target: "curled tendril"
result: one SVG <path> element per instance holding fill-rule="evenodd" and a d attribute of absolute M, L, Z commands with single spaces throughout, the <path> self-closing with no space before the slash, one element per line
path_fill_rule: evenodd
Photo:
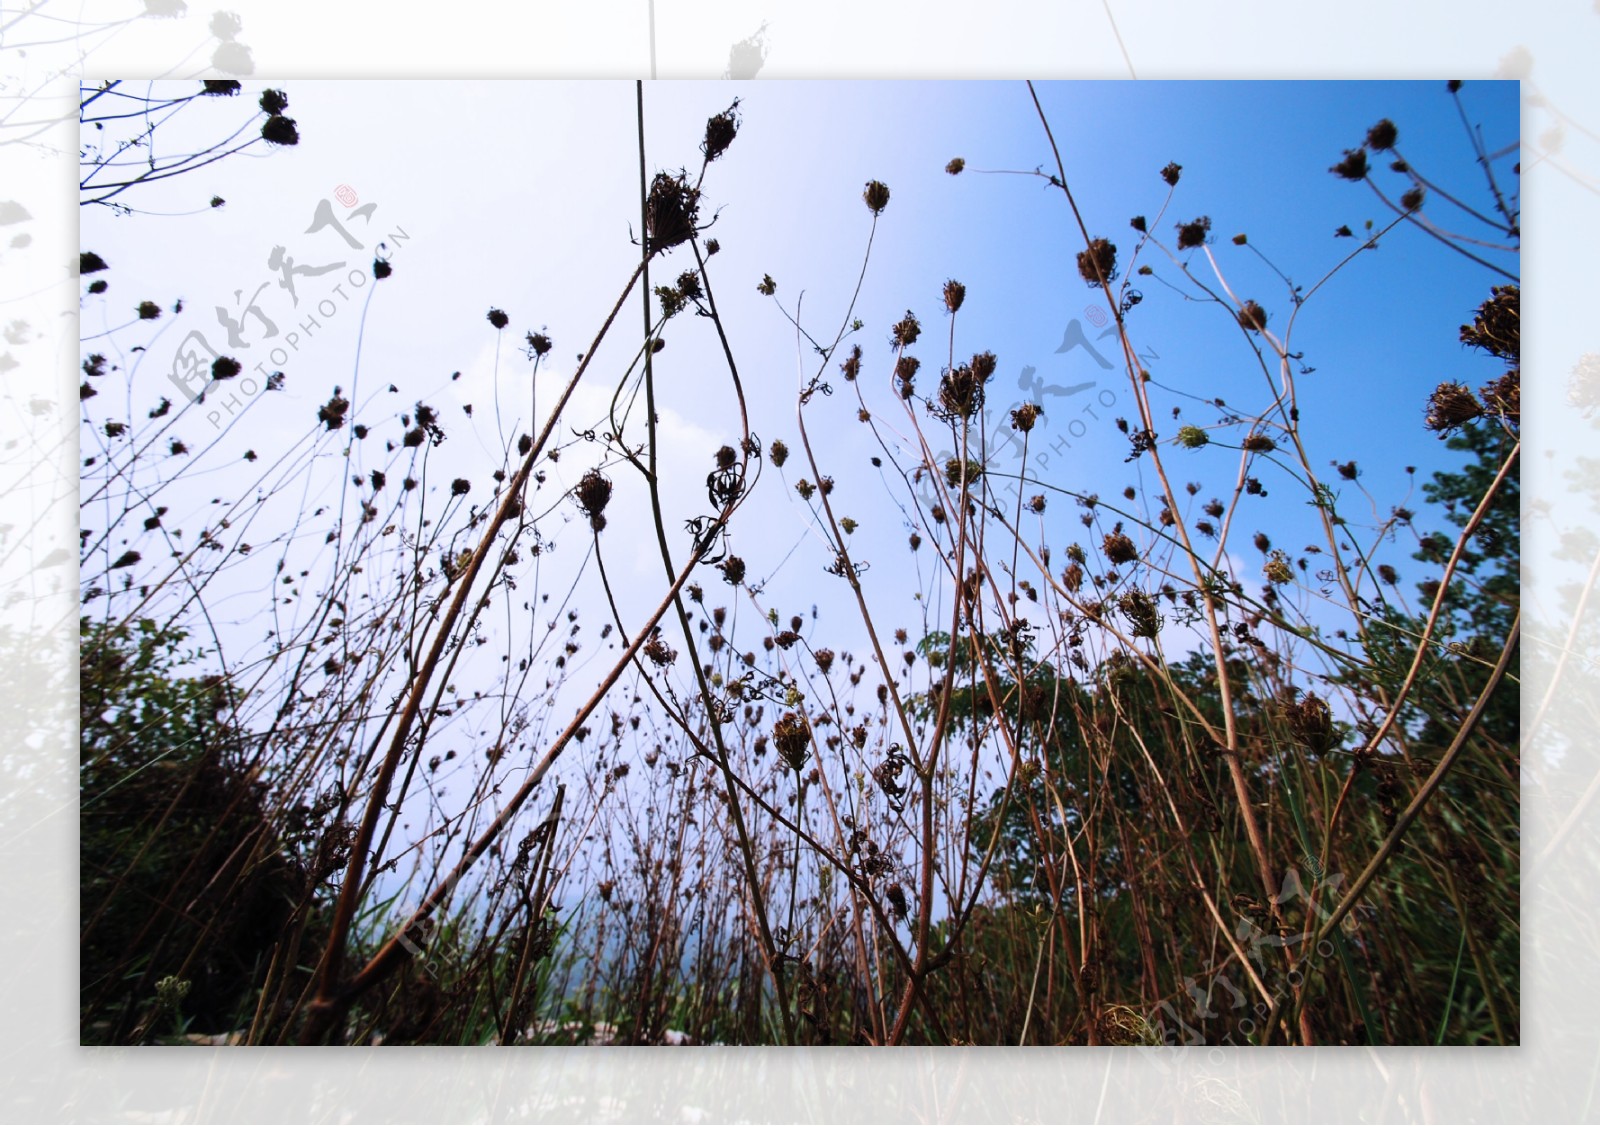
<path fill-rule="evenodd" d="M 833 562 L 825 568 L 827 573 L 840 577 L 847 577 L 858 578 L 870 568 L 870 564 L 866 561 L 850 563 L 842 551 L 837 553 Z"/>
<path fill-rule="evenodd" d="M 911 769 L 910 761 L 899 744 L 892 744 L 884 761 L 874 768 L 873 776 L 891 809 L 897 812 L 903 811 L 910 791 L 909 779 L 902 779 Z"/>
<path fill-rule="evenodd" d="M 727 556 L 727 548 L 724 523 L 713 516 L 700 516 L 686 520 L 686 528 L 694 538 L 693 551 L 704 565 L 714 565 L 721 562 Z M 716 546 L 719 537 L 723 537 L 720 547 Z"/>
<path fill-rule="evenodd" d="M 725 469 L 714 470 L 708 475 L 706 483 L 711 504 L 720 509 L 727 508 L 740 498 L 744 490 L 744 477 L 737 466 L 732 466 Z"/>

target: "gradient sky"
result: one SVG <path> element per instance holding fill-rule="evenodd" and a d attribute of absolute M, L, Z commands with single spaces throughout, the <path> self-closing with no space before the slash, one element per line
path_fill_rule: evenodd
<path fill-rule="evenodd" d="M 82 243 L 114 264 L 112 291 L 84 303 L 84 337 L 125 322 L 137 300 L 186 301 L 183 315 L 162 320 L 135 387 L 157 384 L 184 334 L 198 328 L 216 348 L 286 374 L 287 393 L 250 407 L 247 445 L 290 444 L 336 385 L 359 387 L 358 409 L 388 419 L 417 399 L 475 406 L 479 455 L 496 448 L 492 408 L 498 390 L 505 433 L 528 428 L 527 367 L 518 347 L 526 329 L 544 329 L 557 343 L 540 383 L 570 371 L 635 261 L 638 178 L 634 94 L 631 83 L 290 82 L 283 83 L 303 137 L 298 148 L 230 159 L 127 199 L 134 207 L 181 217 L 84 211 Z M 1072 319 L 1096 335 L 1089 307 L 1104 303 L 1076 277 L 1077 230 L 1059 194 L 1035 176 L 983 175 L 1053 164 L 1026 86 L 1014 82 L 648 84 L 645 110 L 651 168 L 696 164 L 704 119 L 740 97 L 744 129 L 706 181 L 706 208 L 717 212 L 714 282 L 761 437 L 795 442 L 793 402 L 799 367 L 815 368 L 782 314 L 753 288 L 764 273 L 778 281 L 777 300 L 818 336 L 842 323 L 870 226 L 860 186 L 873 177 L 891 186 L 859 301 L 867 394 L 888 408 L 888 326 L 910 308 L 924 320 L 924 383 L 936 379 L 947 322 L 937 296 L 946 277 L 967 285 L 954 354 L 994 350 L 1000 365 L 989 395 L 996 409 L 1033 396 L 1047 409 L 1033 442 L 1046 483 L 1109 496 L 1140 480 L 1110 419 L 1134 411 L 1123 372 L 1102 370 L 1084 351 L 1056 352 Z M 1174 221 L 1210 215 L 1216 258 L 1235 294 L 1261 301 L 1279 332 L 1292 312 L 1283 284 L 1253 249 L 1307 288 L 1358 245 L 1332 231 L 1389 215 L 1371 192 L 1325 171 L 1382 116 L 1400 125 L 1400 150 L 1430 178 L 1480 206 L 1487 196 L 1443 83 L 1105 83 L 1046 83 L 1038 87 L 1086 225 L 1132 253 L 1131 215 L 1157 216 L 1167 192 L 1156 171 L 1175 160 L 1185 172 L 1157 234 L 1172 246 Z M 1492 361 L 1462 352 L 1454 330 L 1500 279 L 1415 230 L 1401 227 L 1329 282 L 1299 313 L 1291 344 L 1316 371 L 1299 381 L 1307 443 L 1330 459 L 1357 459 L 1379 516 L 1408 499 L 1405 466 L 1438 467 L 1446 451 L 1419 424 L 1428 390 L 1445 377 L 1476 385 L 1498 373 Z M 1193 303 L 1148 276 L 1129 327 L 1153 377 L 1163 387 L 1248 409 L 1264 401 L 1265 381 L 1239 334 L 1216 306 Z M 405 232 L 369 312 L 356 383 L 356 304 L 309 326 L 274 283 L 258 300 L 285 333 L 303 325 L 299 350 L 274 363 L 266 346 L 226 349 L 213 310 L 276 280 L 267 258 L 281 244 L 302 264 L 367 265 L 376 236 Z M 702 394 L 698 380 L 722 380 L 709 326 L 684 319 L 670 327 L 658 366 L 672 455 L 692 459 L 686 505 L 715 446 L 736 436 L 721 394 Z M 904 529 L 863 466 L 872 443 L 842 395 L 811 408 L 825 470 L 860 482 L 848 503 L 879 584 L 904 557 Z M 1493 149 L 1517 139 L 1515 83 L 1469 83 L 1463 95 Z M 365 248 L 347 249 L 330 230 L 305 235 L 317 204 L 343 184 L 375 210 L 348 227 Z M 803 537 L 803 507 L 769 475 L 757 543 L 787 547 Z M 1215 450 L 1172 457 L 1173 472 L 1225 486 L 1230 454 Z M 627 358 L 617 346 L 614 367 L 599 364 L 574 406 L 596 415 Z M 237 99 L 218 99 L 185 112 L 187 127 L 243 116 L 261 83 Z M 1158 430 L 1171 437 L 1170 405 L 1198 426 L 1217 420 L 1202 404 L 1159 392 Z M 1304 505 L 1285 485 L 1256 506 L 1260 526 L 1279 524 Z M 237 426 L 211 457 L 231 466 L 244 432 Z M 1434 200 L 1426 212 L 1456 230 L 1476 231 Z M 1150 249 L 1140 260 L 1175 279 L 1174 266 Z M 448 447 L 471 477 L 470 438 Z M 308 306 L 332 283 L 302 278 Z M 499 334 L 484 319 L 491 305 L 511 316 Z M 959 178 L 941 171 L 958 154 L 969 166 Z M 363 401 L 391 380 L 403 394 Z M 1359 516 L 1375 506 L 1345 486 Z M 216 430 L 190 424 L 196 446 Z M 1036 392 L 1095 384 L 1070 396 Z"/>

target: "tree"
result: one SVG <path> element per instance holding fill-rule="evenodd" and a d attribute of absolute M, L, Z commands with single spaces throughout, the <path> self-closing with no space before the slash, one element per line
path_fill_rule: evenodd
<path fill-rule="evenodd" d="M 280 817 L 266 806 L 247 737 L 231 720 L 235 692 L 222 677 L 183 677 L 181 667 L 202 655 L 183 652 L 184 634 L 143 621 L 134 626 L 109 626 L 81 619 L 80 792 L 80 994 L 84 1042 L 138 1042 L 173 1028 L 213 1033 L 233 1031 L 249 1024 L 257 988 L 293 919 L 303 912 L 310 889 L 306 865 L 284 845 Z"/>

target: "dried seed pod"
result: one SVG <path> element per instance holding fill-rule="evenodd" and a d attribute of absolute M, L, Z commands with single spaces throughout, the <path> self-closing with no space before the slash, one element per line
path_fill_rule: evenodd
<path fill-rule="evenodd" d="M 1077 254 L 1077 266 L 1081 277 L 1090 287 L 1098 287 L 1113 281 L 1116 275 L 1117 246 L 1104 238 L 1095 238 L 1089 242 L 1087 248 Z"/>
<path fill-rule="evenodd" d="M 870 211 L 877 217 L 887 206 L 890 196 L 890 189 L 880 181 L 872 180 L 866 184 L 863 194 L 863 198 Z"/>
<path fill-rule="evenodd" d="M 805 720 L 795 712 L 789 710 L 778 720 L 772 732 L 772 741 L 787 767 L 797 773 L 802 770 L 810 755 L 810 732 Z"/>
<path fill-rule="evenodd" d="M 1118 565 L 1136 562 L 1139 558 L 1137 550 L 1132 540 L 1120 531 L 1120 524 L 1117 529 L 1104 537 L 1103 550 L 1106 557 L 1113 565 Z"/>
<path fill-rule="evenodd" d="M 675 175 L 662 172 L 654 176 L 646 207 L 646 226 L 651 254 L 659 253 L 689 240 L 694 235 L 698 212 L 700 192 L 688 183 L 687 175 L 681 172 Z"/>
<path fill-rule="evenodd" d="M 740 123 L 737 115 L 738 99 L 735 99 L 727 110 L 708 119 L 701 148 L 707 162 L 715 161 L 727 150 L 736 136 Z"/>
<path fill-rule="evenodd" d="M 1442 437 L 1483 415 L 1483 408 L 1470 389 L 1460 383 L 1447 381 L 1439 384 L 1429 398 L 1424 420 L 1426 428 L 1439 432 Z"/>
<path fill-rule="evenodd" d="M 592 529 L 597 532 L 604 529 L 606 521 L 603 513 L 610 499 L 613 487 L 610 479 L 597 469 L 590 469 L 580 480 L 573 492 L 574 497 L 580 508 L 589 519 Z"/>

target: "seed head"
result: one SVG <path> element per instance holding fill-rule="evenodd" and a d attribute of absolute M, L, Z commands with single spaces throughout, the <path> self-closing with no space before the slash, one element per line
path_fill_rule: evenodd
<path fill-rule="evenodd" d="M 1179 250 L 1190 249 L 1205 245 L 1212 222 L 1208 216 L 1201 216 L 1188 223 L 1177 224 L 1178 238 L 1177 246 Z"/>
<path fill-rule="evenodd" d="M 965 167 L 965 158 L 957 157 L 950 160 L 945 167 L 945 171 L 952 176 L 961 174 Z"/>
<path fill-rule="evenodd" d="M 1484 405 L 1489 412 L 1513 424 L 1520 424 L 1520 370 L 1512 369 L 1500 377 L 1484 385 L 1480 392 Z"/>
<path fill-rule="evenodd" d="M 1429 399 L 1425 414 L 1425 427 L 1437 432 L 1443 437 L 1483 415 L 1483 407 L 1464 384 L 1446 381 L 1439 384 Z"/>
<path fill-rule="evenodd" d="M 1089 242 L 1087 248 L 1077 254 L 1077 264 L 1080 275 L 1089 286 L 1098 287 L 1108 283 L 1116 277 L 1117 247 L 1106 238 L 1095 238 Z"/>
<path fill-rule="evenodd" d="M 261 127 L 261 137 L 271 144 L 281 146 L 291 146 L 299 144 L 299 136 L 295 120 L 282 115 L 272 115 Z"/>
<path fill-rule="evenodd" d="M 1342 160 L 1330 167 L 1329 171 L 1340 177 L 1350 181 L 1361 181 L 1367 176 L 1369 168 L 1365 148 L 1346 150 Z"/>
<path fill-rule="evenodd" d="M 1131 538 L 1121 532 L 1119 525 L 1117 530 L 1105 536 L 1103 542 L 1103 550 L 1106 557 L 1112 564 L 1117 565 L 1135 562 L 1139 558 L 1137 550 Z"/>
<path fill-rule="evenodd" d="M 597 532 L 604 529 L 606 523 L 604 511 L 612 495 L 612 482 L 599 469 L 590 469 L 580 480 L 574 491 L 574 497 L 580 508 L 589 519 L 592 529 Z"/>
<path fill-rule="evenodd" d="M 707 120 L 704 138 L 701 148 L 707 162 L 715 161 L 727 150 L 736 136 L 740 124 L 737 114 L 738 100 L 737 98 L 727 110 Z"/>
<path fill-rule="evenodd" d="M 846 381 L 853 382 L 858 378 L 862 356 L 862 352 L 859 344 L 853 345 L 850 353 L 840 366 Z"/>
<path fill-rule="evenodd" d="M 908 347 L 915 343 L 920 334 L 920 323 L 911 311 L 907 310 L 905 317 L 894 325 L 892 329 L 892 345 L 899 348 Z"/>
<path fill-rule="evenodd" d="M 1247 300 L 1238 313 L 1238 320 L 1241 326 L 1247 330 L 1258 332 L 1264 330 L 1267 320 L 1267 313 L 1255 300 Z"/>
<path fill-rule="evenodd" d="M 1024 433 L 1030 432 L 1042 412 L 1041 406 L 1029 402 L 1023 404 L 1011 412 L 1011 424 L 1014 430 Z"/>
<path fill-rule="evenodd" d="M 880 181 L 872 180 L 866 184 L 863 194 L 864 201 L 874 216 L 879 215 L 887 206 L 890 196 L 890 189 Z"/>
<path fill-rule="evenodd" d="M 689 184 L 685 172 L 674 175 L 662 172 L 655 175 L 646 206 L 646 224 L 651 254 L 658 253 L 687 241 L 693 237 L 697 220 L 700 192 Z"/>
<path fill-rule="evenodd" d="M 1397 128 L 1393 122 L 1386 118 L 1381 120 L 1369 129 L 1366 139 L 1367 146 L 1376 151 L 1386 151 L 1393 148 L 1397 140 Z"/>
<path fill-rule="evenodd" d="M 1461 325 L 1460 338 L 1462 343 L 1488 352 L 1502 359 L 1514 362 L 1520 360 L 1520 287 L 1515 285 L 1493 287 L 1493 296 L 1478 308 L 1472 325 Z"/>
<path fill-rule="evenodd" d="M 963 304 L 966 292 L 965 285 L 953 279 L 948 279 L 943 288 L 943 297 L 945 305 L 948 311 L 953 314 L 958 311 Z"/>
<path fill-rule="evenodd" d="M 1323 754 L 1337 746 L 1338 742 L 1329 705 L 1314 693 L 1307 693 L 1301 700 L 1287 704 L 1284 710 L 1291 732 L 1297 741 L 1316 754 Z"/>
<path fill-rule="evenodd" d="M 772 741 L 785 765 L 796 773 L 801 771 L 809 757 L 810 749 L 810 734 L 805 720 L 795 712 L 789 710 L 778 721 L 772 730 Z"/>

